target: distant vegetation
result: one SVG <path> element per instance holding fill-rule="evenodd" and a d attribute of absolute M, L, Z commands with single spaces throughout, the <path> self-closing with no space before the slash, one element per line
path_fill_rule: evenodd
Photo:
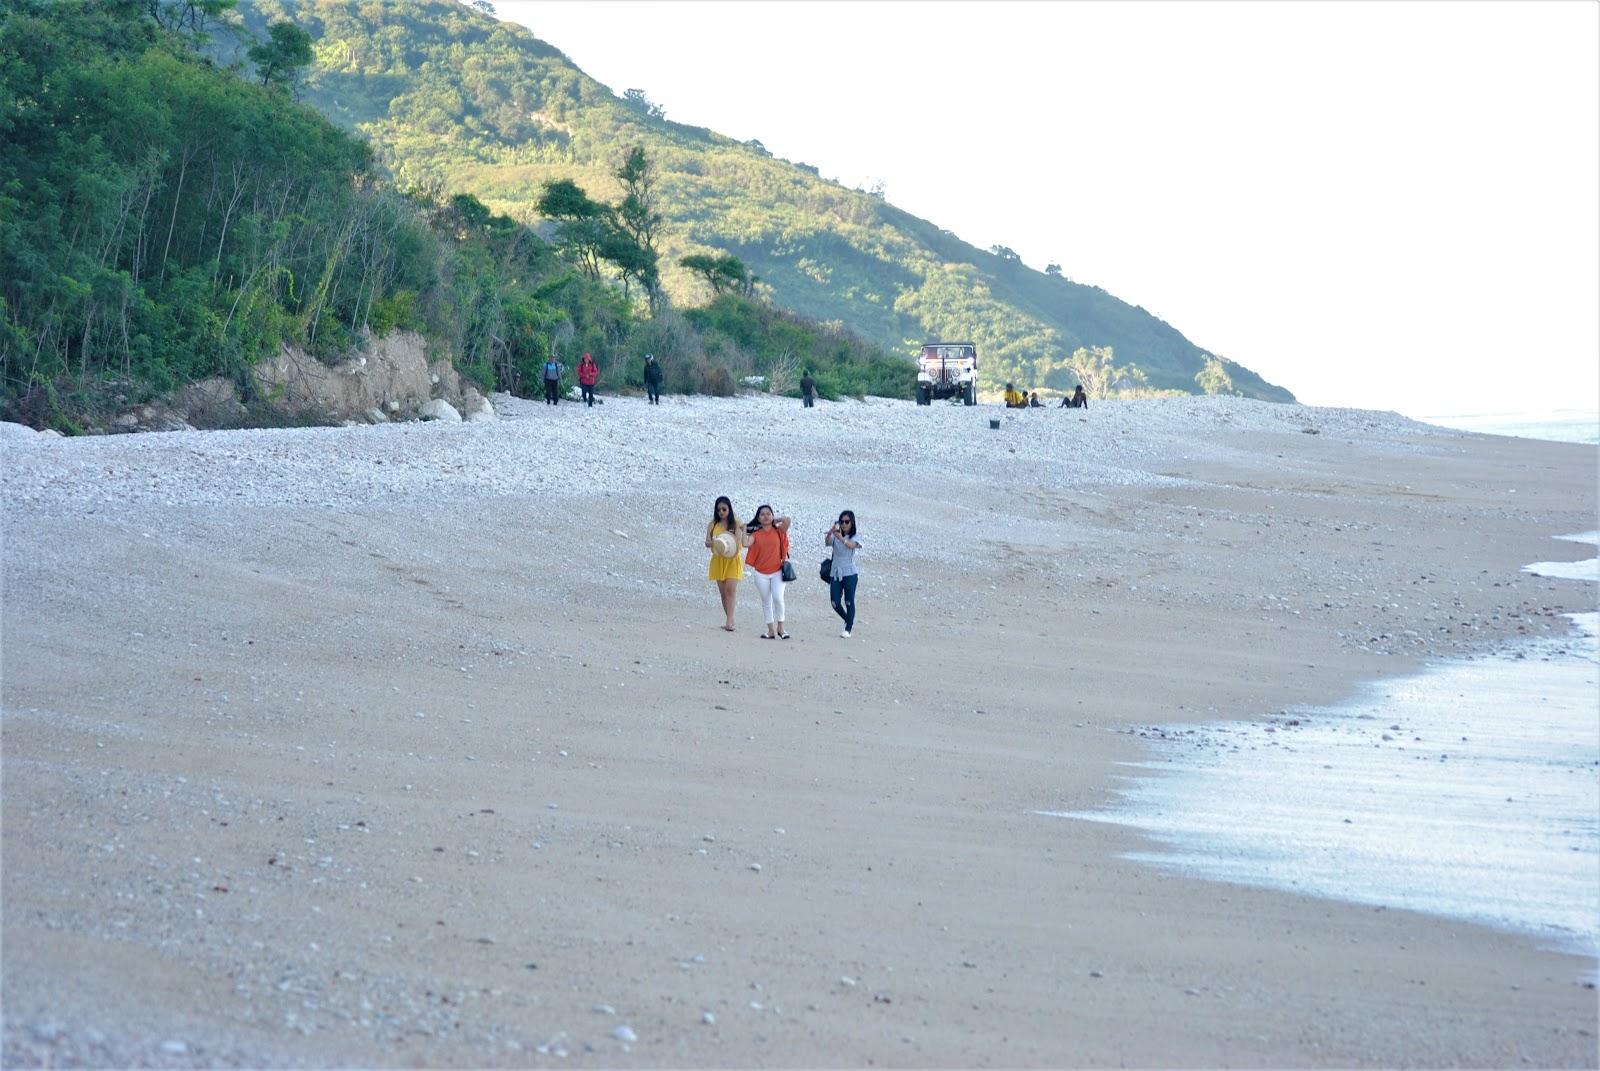
<path fill-rule="evenodd" d="M 902 361 L 845 333 L 768 308 L 745 287 L 685 316 L 665 305 L 654 235 L 662 220 L 649 191 L 653 165 L 642 146 L 617 150 L 617 168 L 586 180 L 619 194 L 616 205 L 595 203 L 575 182 L 543 184 L 539 195 L 562 194 L 577 213 L 549 239 L 468 194 L 405 171 L 395 183 L 365 141 L 295 101 L 312 59 L 340 46 L 284 20 L 240 22 L 232 0 L 8 0 L 0 18 L 0 401 L 9 418 L 75 431 L 81 416 L 211 376 L 229 377 L 250 398 L 253 364 L 288 341 L 328 358 L 358 349 L 365 337 L 403 327 L 424 332 L 447 349 L 462 372 L 485 388 L 525 390 L 547 354 L 596 353 L 612 386 L 637 382 L 646 348 L 664 359 L 669 389 L 728 392 L 742 375 L 766 375 L 783 388 L 797 363 L 814 363 L 825 392 L 908 394 L 910 377 Z M 402 44 L 380 32 L 370 45 L 405 60 Z M 587 249 L 575 237 L 591 211 L 598 244 Z M 749 277 L 736 257 L 721 267 Z"/>
<path fill-rule="evenodd" d="M 803 317 L 841 325 L 900 356 L 924 338 L 957 337 L 979 343 L 981 382 L 990 391 L 1007 381 L 1069 390 L 1084 359 L 1109 353 L 1125 375 L 1109 380 L 1107 390 L 1199 392 L 1215 388 L 1272 400 L 1293 400 L 1287 391 L 1194 345 L 1172 326 L 1096 287 L 1069 280 L 1056 264 L 1035 272 L 1004 245 L 983 251 L 885 202 L 882 189 L 850 190 L 821 177 L 816 166 L 776 159 L 757 141 L 745 143 L 666 119 L 670 107 L 633 88 L 620 97 L 580 72 L 555 48 L 522 29 L 452 0 L 254 0 L 245 13 L 258 35 L 275 20 L 293 20 L 313 37 L 315 60 L 304 82 L 303 96 L 347 128 L 364 132 L 402 185 L 471 193 L 498 211 L 533 225 L 548 217 L 538 208 L 551 182 L 569 181 L 599 201 L 617 205 L 627 195 L 617 175 L 627 153 L 638 147 L 655 167 L 660 291 L 671 302 L 694 305 L 717 294 L 716 279 L 689 258 L 733 257 L 759 281 L 753 290 Z M 961 160 L 958 139 L 929 156 L 928 166 L 971 166 L 986 174 L 993 161 Z"/>

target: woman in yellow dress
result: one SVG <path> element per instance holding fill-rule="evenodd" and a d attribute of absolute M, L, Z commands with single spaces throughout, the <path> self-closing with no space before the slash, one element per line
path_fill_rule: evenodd
<path fill-rule="evenodd" d="M 749 545 L 749 537 L 739 521 L 727 496 L 720 496 L 715 500 L 713 518 L 707 527 L 704 544 L 711 552 L 707 577 L 716 583 L 726 619 L 723 629 L 733 633 L 738 586 L 743 574 L 742 548 Z"/>

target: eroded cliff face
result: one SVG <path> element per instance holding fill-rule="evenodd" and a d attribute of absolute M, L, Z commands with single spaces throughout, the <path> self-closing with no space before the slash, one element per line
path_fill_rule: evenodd
<path fill-rule="evenodd" d="M 433 357 L 428 341 L 416 332 L 398 331 L 369 341 L 361 352 L 330 366 L 297 347 L 284 345 L 277 355 L 256 365 L 256 416 L 292 423 L 336 425 L 426 419 L 487 421 L 496 417 L 491 403 L 473 384 L 465 383 L 446 357 Z M 200 427 L 233 427 L 255 422 L 232 381 L 216 376 L 190 385 L 162 402 L 136 407 L 115 417 L 107 432 L 182 430 Z"/>

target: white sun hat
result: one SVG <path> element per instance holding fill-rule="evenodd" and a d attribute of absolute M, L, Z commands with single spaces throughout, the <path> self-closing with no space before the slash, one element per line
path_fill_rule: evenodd
<path fill-rule="evenodd" d="M 724 531 L 719 533 L 712 539 L 713 550 L 719 557 L 730 558 L 736 556 L 738 544 L 732 533 Z"/>

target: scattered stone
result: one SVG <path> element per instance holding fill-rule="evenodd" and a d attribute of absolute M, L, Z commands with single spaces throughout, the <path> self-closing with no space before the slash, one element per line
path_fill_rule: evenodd
<path fill-rule="evenodd" d="M 705 1011 L 702 1015 L 702 1023 L 706 1025 L 715 1025 L 716 1021 L 714 1014 L 710 1011 Z"/>
<path fill-rule="evenodd" d="M 760 872 L 762 868 L 761 864 L 757 863 L 749 863 L 749 869 L 754 872 Z"/>
<path fill-rule="evenodd" d="M 591 1009 L 593 1013 L 611 1016 L 616 1014 L 615 1008 L 608 1004 L 596 1004 Z"/>
<path fill-rule="evenodd" d="M 189 1050 L 188 1044 L 180 1040 L 168 1040 L 161 1043 L 160 1049 L 163 1053 L 171 1055 L 181 1055 L 186 1054 Z"/>
<path fill-rule="evenodd" d="M 442 399 L 432 399 L 420 407 L 418 411 L 419 417 L 424 420 L 435 420 L 453 423 L 461 422 L 462 418 L 459 412 L 448 402 Z"/>

